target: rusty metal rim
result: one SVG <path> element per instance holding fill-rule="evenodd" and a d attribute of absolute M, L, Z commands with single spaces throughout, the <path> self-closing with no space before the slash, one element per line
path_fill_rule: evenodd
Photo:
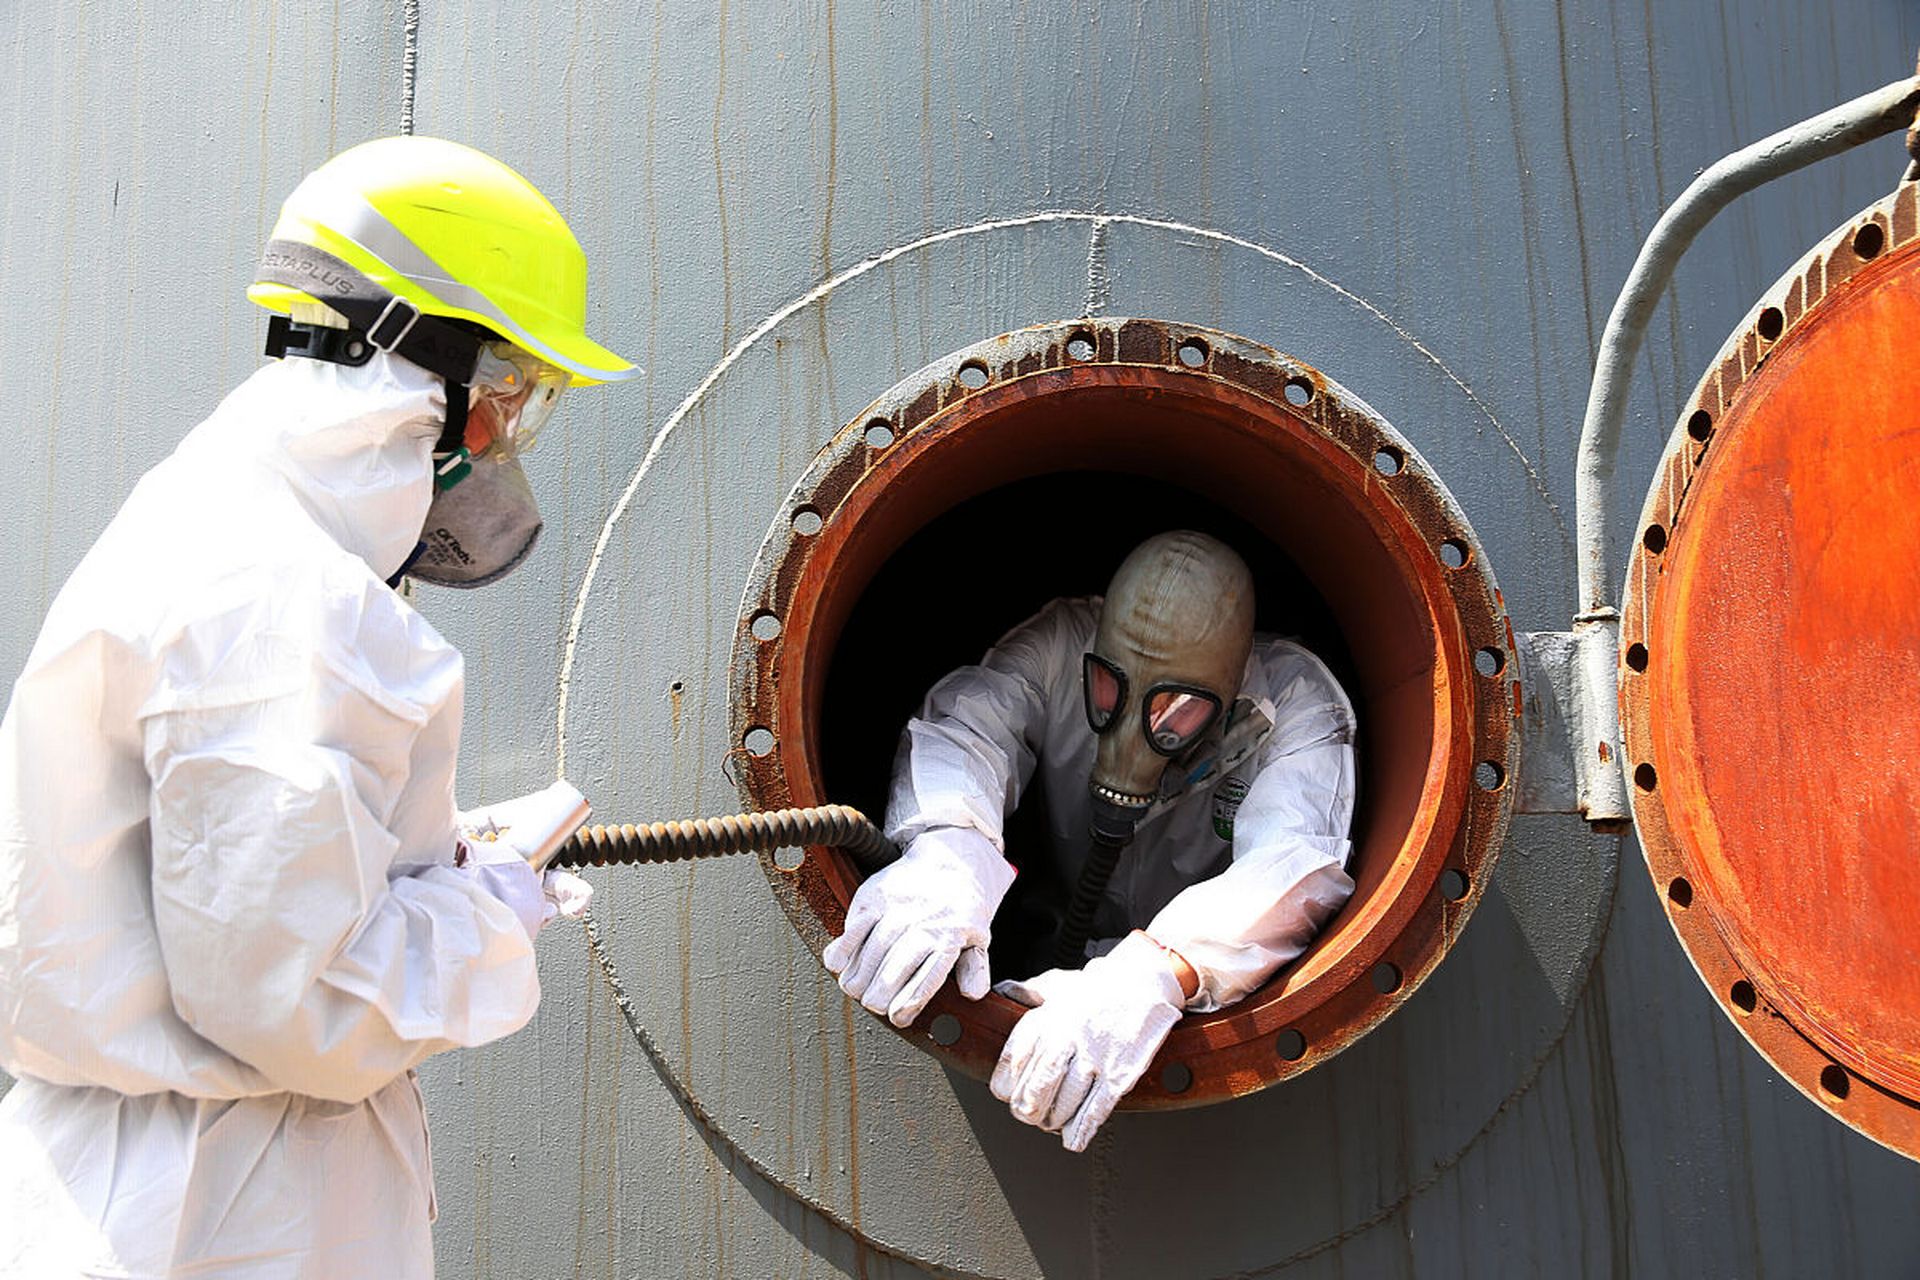
<path fill-rule="evenodd" d="M 1650 701 L 1660 658 L 1651 635 L 1664 555 L 1685 524 L 1689 491 L 1697 473 L 1715 457 L 1721 426 L 1771 354 L 1810 329 L 1809 315 L 1855 278 L 1920 252 L 1920 184 L 1908 182 L 1829 234 L 1766 292 L 1723 346 L 1680 414 L 1642 511 L 1627 575 L 1618 680 L 1629 787 L 1642 854 L 1670 924 L 1703 983 L 1741 1034 L 1804 1095 L 1853 1129 L 1911 1158 L 1920 1159 L 1920 1101 L 1910 1086 L 1830 1034 L 1796 1005 L 1733 927 L 1719 917 L 1711 897 L 1698 900 L 1694 886 L 1709 883 L 1693 852 L 1678 835 L 1661 780 Z"/>
<path fill-rule="evenodd" d="M 1519 699 L 1518 664 L 1508 660 L 1492 678 L 1474 673 L 1473 654 L 1482 647 L 1512 653 L 1511 626 L 1471 528 L 1417 452 L 1373 411 L 1313 369 L 1230 334 L 1152 321 L 1097 319 L 1043 326 L 990 340 L 935 362 L 884 394 L 822 450 L 772 524 L 743 598 L 732 673 L 734 742 L 770 730 L 764 754 L 737 754 L 743 791 L 756 807 L 805 802 L 814 789 L 812 735 L 782 733 L 783 725 L 810 725 L 798 672 L 814 633 L 814 612 L 837 575 L 833 547 L 843 547 L 919 451 L 1009 399 L 1100 385 L 1158 385 L 1237 405 L 1237 411 L 1293 432 L 1296 452 L 1318 457 L 1328 483 L 1345 483 L 1355 508 L 1407 557 L 1410 582 L 1434 621 L 1437 742 L 1417 810 L 1427 839 L 1382 916 L 1332 963 L 1312 964 L 1313 954 L 1234 1009 L 1183 1020 L 1129 1106 L 1185 1106 L 1252 1091 L 1322 1062 L 1369 1030 L 1412 993 L 1448 949 L 1483 891 L 1510 817 L 1518 742 L 1510 727 Z M 1020 1009 L 999 997 L 965 1003 L 949 987 L 905 1035 L 971 1075 L 983 1076 Z M 767 875 L 794 924 L 816 954 L 839 925 L 857 878 L 837 853 L 813 848 L 795 869 L 762 859 Z M 1475 765 L 1492 766 L 1491 786 L 1474 785 Z M 769 638 L 753 629 L 769 615 L 780 621 Z M 1464 563 L 1441 566 L 1443 543 Z M 1375 466 L 1377 456 L 1394 460 L 1391 474 Z M 810 637 L 797 651 L 787 647 L 794 636 Z"/>

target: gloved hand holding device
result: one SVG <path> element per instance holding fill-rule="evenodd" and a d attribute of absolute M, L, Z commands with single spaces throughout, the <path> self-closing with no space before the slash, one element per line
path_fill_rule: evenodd
<path fill-rule="evenodd" d="M 1066 1149 L 1083 1152 L 1123 1096 L 1137 1083 L 1182 1013 L 1187 996 L 1176 970 L 1176 957 L 1145 934 L 1135 930 L 1110 951 L 1077 970 L 1053 969 L 1024 982 L 1003 982 L 995 989 L 1032 1009 L 1013 1028 L 991 1078 L 990 1089 L 1023 1122 L 1060 1134 Z"/>
<path fill-rule="evenodd" d="M 956 966 L 959 989 L 967 999 L 981 999 L 991 987 L 987 953 L 991 921 L 1016 873 L 988 837 L 969 827 L 941 827 L 922 832 L 899 860 L 864 880 L 848 908 L 845 931 L 822 952 L 823 964 L 838 976 L 842 990 L 875 1013 L 883 1013 L 897 1026 L 907 1026 L 918 1016 Z"/>
<path fill-rule="evenodd" d="M 544 869 L 556 851 L 585 821 L 592 811 L 581 792 L 562 779 L 541 791 L 456 815 L 461 840 L 455 863 L 479 880 L 491 895 L 512 907 L 531 938 L 557 915 L 577 919 L 588 908 L 593 888 L 579 877 L 561 869 Z"/>

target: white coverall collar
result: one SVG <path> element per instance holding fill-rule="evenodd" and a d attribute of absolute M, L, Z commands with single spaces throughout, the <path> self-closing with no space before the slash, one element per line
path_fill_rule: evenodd
<path fill-rule="evenodd" d="M 179 452 L 201 454 L 197 464 L 215 470 L 265 468 L 280 475 L 321 528 L 343 548 L 361 557 L 383 579 L 395 574 L 416 546 L 433 494 L 431 455 L 446 411 L 443 380 L 398 357 L 379 352 L 365 366 L 355 367 L 297 358 L 276 361 L 258 370 L 225 399 L 218 410 L 183 440 Z"/>

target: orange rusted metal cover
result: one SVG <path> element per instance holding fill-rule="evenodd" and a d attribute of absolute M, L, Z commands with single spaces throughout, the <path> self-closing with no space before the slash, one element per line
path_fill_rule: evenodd
<path fill-rule="evenodd" d="M 1683 419 L 1647 508 L 1630 583 L 1622 678 L 1629 758 L 1643 843 L 1676 928 L 1705 979 L 1747 1037 L 1811 1097 L 1846 1122 L 1907 1155 L 1920 1157 L 1920 863 L 1920 580 L 1920 451 L 1920 355 L 1920 243 L 1914 243 L 1916 193 L 1911 184 L 1838 232 L 1782 281 L 1731 344 Z"/>

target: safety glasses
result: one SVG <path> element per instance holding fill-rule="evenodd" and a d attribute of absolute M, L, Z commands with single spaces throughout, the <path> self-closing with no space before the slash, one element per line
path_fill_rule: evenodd
<path fill-rule="evenodd" d="M 1174 682 L 1160 682 L 1147 690 L 1141 720 L 1143 733 L 1150 748 L 1161 755 L 1176 756 L 1191 747 L 1210 727 L 1223 708 L 1220 698 L 1208 690 Z M 1103 734 L 1111 728 L 1127 699 L 1128 681 L 1124 672 L 1112 663 L 1089 652 L 1083 658 L 1083 692 L 1087 721 L 1095 734 Z"/>
<path fill-rule="evenodd" d="M 468 417 L 464 442 L 470 454 L 476 457 L 490 447 L 498 459 L 505 460 L 528 452 L 570 381 L 570 374 L 503 341 L 485 343 L 478 360 L 474 380 L 470 386 Z"/>

